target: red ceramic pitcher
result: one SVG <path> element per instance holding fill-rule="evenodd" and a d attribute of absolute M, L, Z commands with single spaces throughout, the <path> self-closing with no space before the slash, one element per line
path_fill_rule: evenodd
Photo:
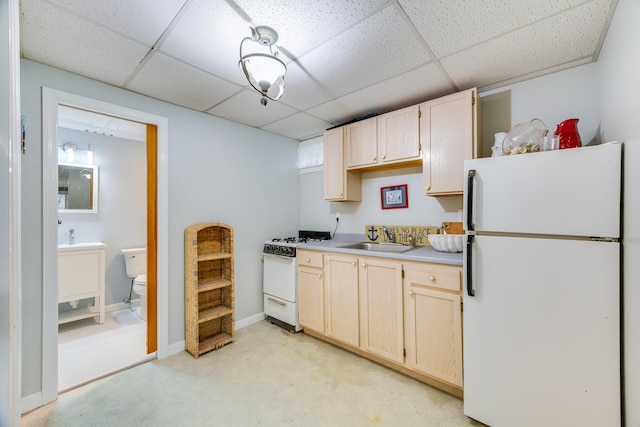
<path fill-rule="evenodd" d="M 557 128 L 553 135 L 559 136 L 559 149 L 575 148 L 583 146 L 582 145 L 580 136 L 578 132 L 577 124 L 579 120 L 578 118 L 572 118 L 564 121 L 557 125 Z"/>

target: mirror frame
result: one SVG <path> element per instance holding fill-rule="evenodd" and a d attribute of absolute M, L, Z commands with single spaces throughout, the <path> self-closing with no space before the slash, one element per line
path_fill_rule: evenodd
<path fill-rule="evenodd" d="M 99 169 L 97 165 L 89 164 L 75 163 L 62 161 L 58 161 L 58 167 L 63 166 L 79 168 L 84 169 L 92 169 L 92 203 L 90 209 L 62 209 L 58 208 L 58 213 L 84 213 L 91 214 L 98 213 L 98 199 L 99 201 L 98 193 L 99 185 L 98 187 L 99 173 Z"/>

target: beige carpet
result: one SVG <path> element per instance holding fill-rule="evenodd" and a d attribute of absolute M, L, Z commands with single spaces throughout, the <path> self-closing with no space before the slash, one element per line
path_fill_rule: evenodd
<path fill-rule="evenodd" d="M 60 395 L 57 401 L 23 416 L 23 426 L 309 426 L 481 426 L 463 415 L 462 401 L 429 386 L 343 350 L 303 334 L 292 334 L 266 322 L 260 322 L 237 332 L 236 342 L 202 356 L 197 361 L 186 351 L 163 360 L 154 360 Z"/>

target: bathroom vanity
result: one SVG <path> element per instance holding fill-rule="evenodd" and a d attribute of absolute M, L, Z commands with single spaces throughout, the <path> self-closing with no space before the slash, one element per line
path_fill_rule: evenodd
<path fill-rule="evenodd" d="M 102 324 L 105 319 L 105 304 L 104 300 L 105 290 L 105 254 L 107 245 L 100 242 L 93 243 L 58 244 L 58 303 L 70 303 L 72 307 L 76 306 L 79 300 L 87 298 L 94 298 L 94 306 L 74 308 L 68 311 L 60 312 L 58 318 L 58 324 L 60 324 L 91 317 L 98 317 L 98 322 Z"/>

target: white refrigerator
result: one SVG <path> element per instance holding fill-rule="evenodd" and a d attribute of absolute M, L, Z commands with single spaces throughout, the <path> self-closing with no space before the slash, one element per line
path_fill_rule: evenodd
<path fill-rule="evenodd" d="M 464 411 L 467 416 L 493 427 L 571 427 L 621 426 L 621 328 L 620 324 L 621 250 L 621 187 L 622 143 L 608 143 L 596 146 L 465 161 L 464 211 L 467 243 L 464 252 L 463 329 Z"/>

